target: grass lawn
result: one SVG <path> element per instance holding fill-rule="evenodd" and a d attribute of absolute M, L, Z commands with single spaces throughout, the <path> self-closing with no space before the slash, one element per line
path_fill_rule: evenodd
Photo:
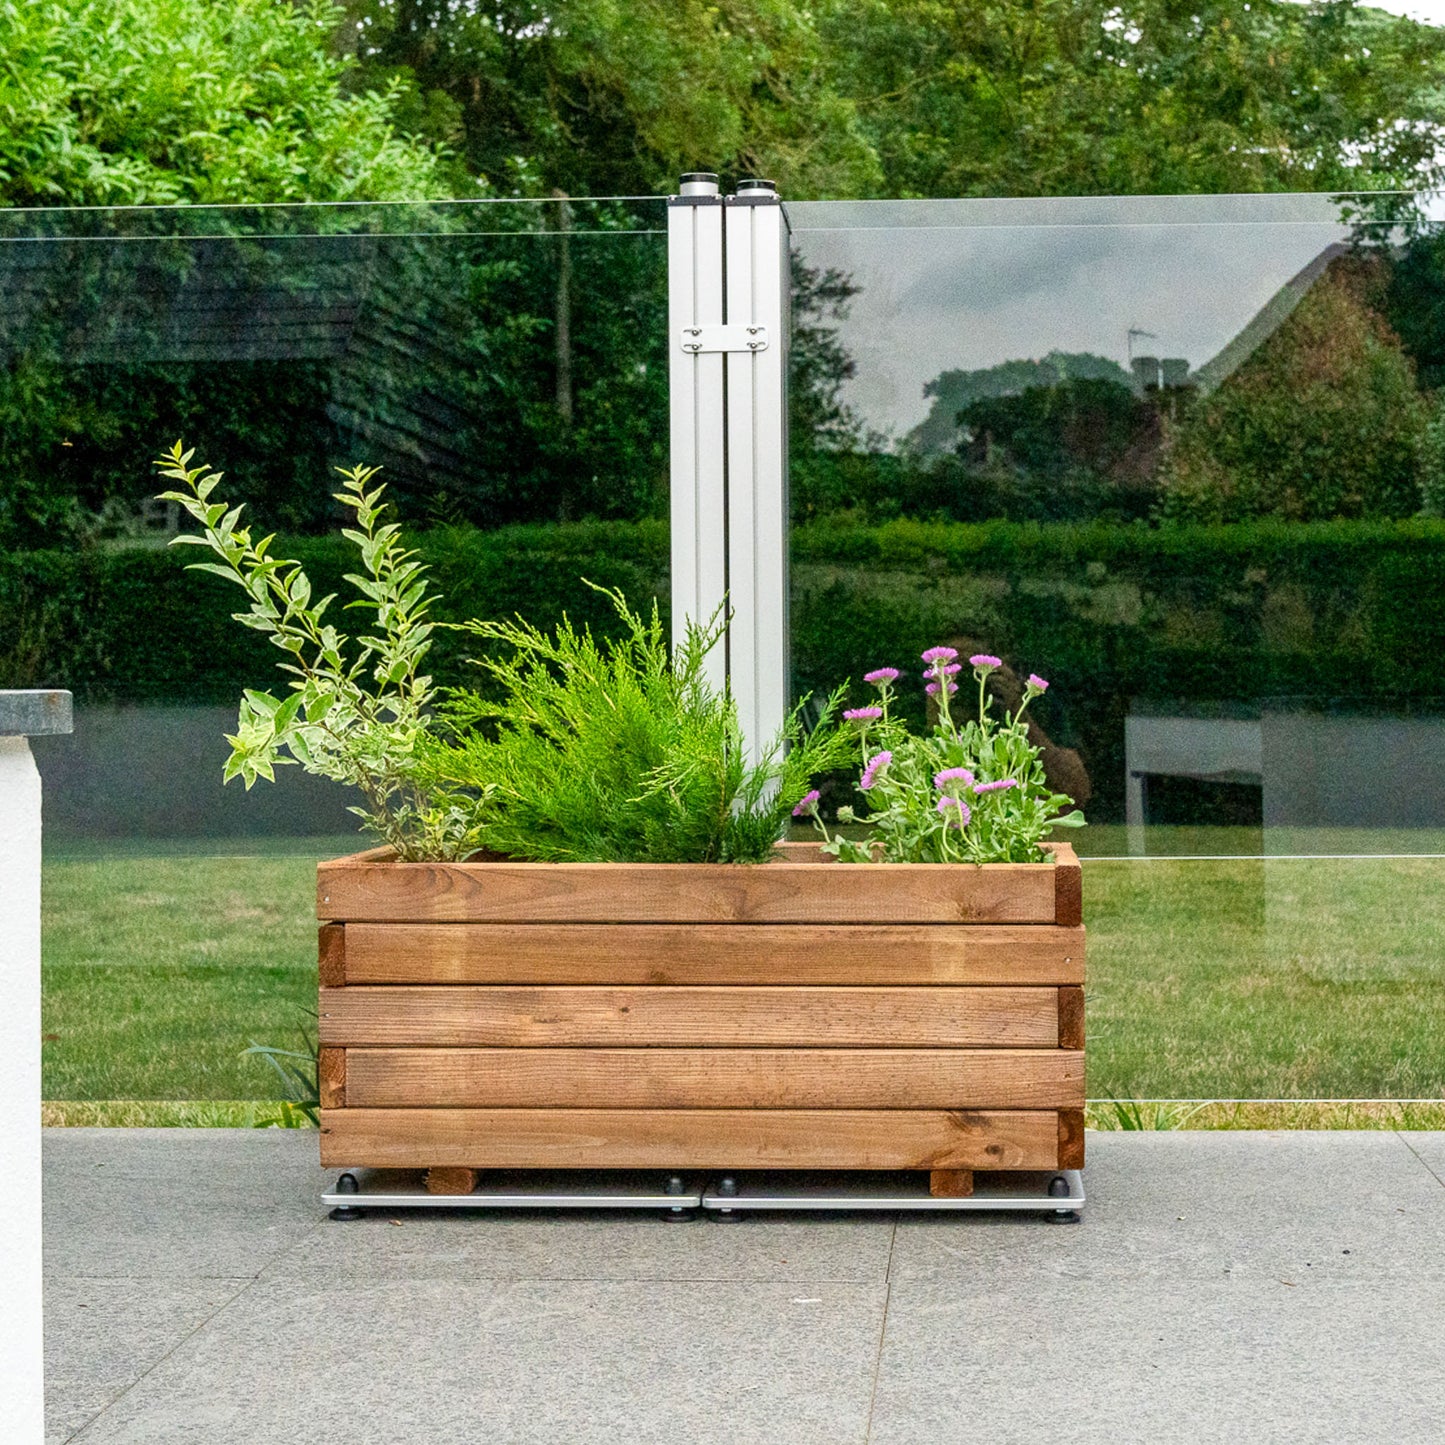
<path fill-rule="evenodd" d="M 1445 858 L 1117 860 L 1097 855 L 1085 860 L 1085 906 L 1089 943 L 1090 1097 L 1097 1099 L 1445 1099 Z M 175 845 L 133 843 L 46 857 L 44 902 L 44 1095 L 47 1100 L 241 1101 L 274 1097 L 273 1077 L 261 1061 L 241 1057 L 250 1041 L 297 1047 L 315 1003 L 314 861 L 355 847 L 351 840 L 287 840 L 283 843 L 207 845 L 210 856 Z M 1217 854 L 1240 842 L 1222 830 L 1194 830 L 1168 851 Z M 1094 855 L 1125 852 L 1099 828 Z"/>

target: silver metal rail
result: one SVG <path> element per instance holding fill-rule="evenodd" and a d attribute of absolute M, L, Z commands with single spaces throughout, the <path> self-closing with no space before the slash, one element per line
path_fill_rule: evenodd
<path fill-rule="evenodd" d="M 700 1210 L 721 1220 L 738 1220 L 750 1213 L 789 1212 L 929 1212 L 952 1213 L 1003 1212 L 1034 1214 L 1059 1222 L 1077 1222 L 1086 1199 L 1079 1170 L 975 1174 L 975 1194 L 963 1198 L 931 1196 L 926 1172 L 867 1174 L 763 1171 L 714 1175 L 625 1172 L 572 1173 L 519 1171 L 484 1175 L 471 1193 L 459 1195 L 429 1194 L 418 1173 L 358 1168 L 344 1172 L 322 1198 L 338 1220 L 358 1219 L 364 1211 L 430 1210 L 603 1209 L 652 1210 L 669 1219 L 693 1219 Z"/>

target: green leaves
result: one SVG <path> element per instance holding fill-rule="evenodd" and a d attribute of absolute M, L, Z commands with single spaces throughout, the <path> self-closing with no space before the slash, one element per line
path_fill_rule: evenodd
<path fill-rule="evenodd" d="M 377 91 L 347 85 L 352 63 L 332 55 L 327 39 L 341 19 L 341 8 L 323 0 L 281 5 L 272 0 L 124 0 L 0 0 L 0 204 L 11 206 L 424 199 L 449 194 L 438 152 L 403 135 L 396 123 L 402 99 L 400 82 Z"/>
<path fill-rule="evenodd" d="M 243 625 L 266 634 L 291 660 L 280 665 L 292 678 L 285 697 L 250 689 L 244 693 L 223 779 L 239 778 L 248 790 L 259 778 L 274 782 L 275 767 L 290 764 L 359 789 L 366 801 L 359 816 L 403 858 L 463 856 L 475 848 L 475 807 L 463 807 L 449 791 L 427 788 L 417 776 L 419 745 L 434 698 L 431 679 L 418 670 L 430 647 L 431 625 L 423 621 L 429 602 L 422 567 L 401 545 L 398 527 L 381 523 L 383 487 L 368 487 L 377 470 L 361 466 L 345 473 L 339 499 L 354 510 L 359 526 L 346 532 L 362 555 L 364 571 L 349 578 L 363 595 L 358 605 L 375 613 L 375 632 L 359 640 L 356 657 L 348 660 L 339 631 L 321 620 L 334 596 L 312 601 L 312 585 L 299 563 L 270 556 L 271 536 L 254 543 L 238 508 L 208 502 L 222 475 L 190 464 L 193 455 L 178 442 L 156 465 L 180 487 L 166 494 L 202 525 L 202 535 L 175 540 L 209 547 L 221 560 L 191 564 L 240 586 L 252 601 L 249 610 L 232 615 Z"/>

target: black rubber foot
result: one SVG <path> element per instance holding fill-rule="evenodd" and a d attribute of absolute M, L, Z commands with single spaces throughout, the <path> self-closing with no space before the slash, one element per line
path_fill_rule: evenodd
<path fill-rule="evenodd" d="M 1044 1216 L 1048 1222 L 1058 1225 L 1077 1224 L 1082 1223 L 1082 1215 L 1076 1210 L 1058 1210 Z"/>
<path fill-rule="evenodd" d="M 694 1208 L 679 1208 L 666 1209 L 661 1212 L 661 1217 L 665 1222 L 676 1223 L 691 1222 L 697 1218 L 699 1211 Z"/>
<path fill-rule="evenodd" d="M 349 1222 L 361 1219 L 364 1213 L 361 1209 L 349 1206 L 339 1206 L 330 1211 L 330 1219 L 339 1222 Z M 335 1192 L 339 1194 L 356 1194 L 360 1192 L 359 1183 L 354 1175 L 349 1172 L 342 1174 L 338 1179 Z"/>

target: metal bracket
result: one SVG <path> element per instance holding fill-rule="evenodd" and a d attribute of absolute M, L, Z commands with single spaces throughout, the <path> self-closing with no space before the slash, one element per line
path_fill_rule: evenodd
<path fill-rule="evenodd" d="M 765 351 L 769 346 L 768 330 L 765 325 L 713 324 L 682 327 L 680 335 L 681 351 L 691 354 L 747 352 Z"/>

